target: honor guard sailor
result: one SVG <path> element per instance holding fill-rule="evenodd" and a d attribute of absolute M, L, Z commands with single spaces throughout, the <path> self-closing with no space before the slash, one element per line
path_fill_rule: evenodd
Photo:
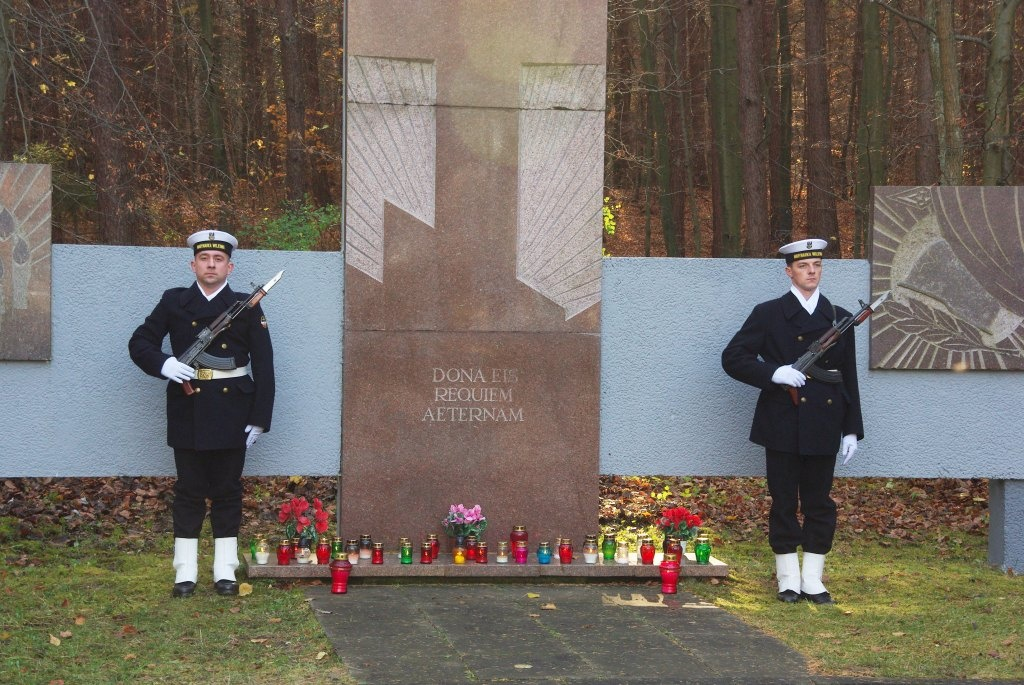
<path fill-rule="evenodd" d="M 259 303 L 242 310 L 199 357 L 197 369 L 178 360 L 212 321 L 249 295 L 233 292 L 226 282 L 234 267 L 232 256 L 238 245 L 234 236 L 219 230 L 202 230 L 191 235 L 186 242 L 194 251 L 190 266 L 196 280 L 190 286 L 166 289 L 152 312 L 131 336 L 128 347 L 132 361 L 148 375 L 167 380 L 166 397 L 167 443 L 173 449 L 177 477 L 172 504 L 175 578 L 172 597 L 193 596 L 198 578 L 198 539 L 207 511 L 207 498 L 214 542 L 213 588 L 220 595 L 235 595 L 239 592 L 234 572 L 238 566 L 237 539 L 242 513 L 242 473 L 247 449 L 270 428 L 275 389 L 272 346 L 266 319 Z M 163 350 L 163 340 L 169 337 L 170 353 Z"/>
<path fill-rule="evenodd" d="M 832 304 L 819 290 L 826 240 L 814 238 L 787 243 L 778 250 L 785 259 L 785 272 L 791 282 L 790 291 L 778 298 L 758 304 L 722 352 L 722 366 L 730 377 L 761 389 L 755 408 L 749 440 L 765 448 L 767 483 L 772 500 L 769 517 L 769 543 L 775 555 L 779 601 L 795 602 L 802 598 L 822 605 L 833 601 L 822 580 L 825 557 L 831 550 L 836 524 L 836 505 L 830 496 L 837 452 L 848 462 L 864 435 L 857 375 L 854 335 L 842 335 L 806 374 L 791 366 L 810 345 L 850 313 Z M 802 566 L 797 550 L 803 550 Z"/>

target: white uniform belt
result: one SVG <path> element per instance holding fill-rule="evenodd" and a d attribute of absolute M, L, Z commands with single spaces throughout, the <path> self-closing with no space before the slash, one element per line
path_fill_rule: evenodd
<path fill-rule="evenodd" d="M 196 369 L 196 379 L 201 381 L 222 379 L 238 377 L 247 375 L 247 370 L 243 367 L 227 370 L 221 370 L 201 368 Z"/>

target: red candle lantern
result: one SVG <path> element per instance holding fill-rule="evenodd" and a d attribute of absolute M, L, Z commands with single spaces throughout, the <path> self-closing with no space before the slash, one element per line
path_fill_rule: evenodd
<path fill-rule="evenodd" d="M 421 548 L 420 564 L 431 564 L 433 559 L 433 546 L 432 541 L 429 540 L 422 543 Z"/>
<path fill-rule="evenodd" d="M 641 564 L 652 566 L 655 554 L 655 547 L 653 541 L 649 538 L 643 538 L 639 548 L 639 553 Z"/>
<path fill-rule="evenodd" d="M 431 549 L 431 556 L 433 560 L 437 559 L 439 554 L 440 546 L 438 535 L 433 533 L 428 535 L 428 541 L 430 545 Z"/>
<path fill-rule="evenodd" d="M 318 542 L 316 550 L 317 563 L 322 565 L 329 563 L 331 559 L 332 549 L 331 543 L 325 538 L 321 538 Z"/>
<path fill-rule="evenodd" d="M 371 564 L 384 564 L 384 559 L 383 542 L 374 542 L 371 551 Z"/>
<path fill-rule="evenodd" d="M 347 584 L 352 565 L 342 554 L 337 554 L 330 563 L 330 567 L 332 578 L 332 593 L 339 594 L 343 594 L 347 592 Z"/>
<path fill-rule="evenodd" d="M 515 525 L 512 530 L 509 537 L 510 541 L 510 546 L 514 552 L 519 541 L 526 543 L 528 543 L 528 534 L 524 525 Z"/>
<path fill-rule="evenodd" d="M 477 546 L 476 559 L 475 558 L 476 563 L 481 563 L 485 564 L 488 563 L 488 549 L 486 541 L 480 541 Z"/>
<path fill-rule="evenodd" d="M 278 543 L 277 552 L 277 564 L 281 566 L 289 565 L 291 558 L 291 541 L 286 539 Z"/>
<path fill-rule="evenodd" d="M 564 538 L 559 542 L 558 553 L 560 563 L 565 564 L 571 563 L 573 556 L 573 547 L 570 539 Z"/>
<path fill-rule="evenodd" d="M 666 594 L 676 594 L 680 572 L 680 565 L 674 553 L 666 553 L 663 561 L 660 565 L 660 573 L 662 581 L 662 592 Z"/>
<path fill-rule="evenodd" d="M 527 542 L 524 540 L 518 540 L 514 546 L 513 555 L 515 563 L 520 564 L 526 564 L 528 559 L 528 553 Z"/>
<path fill-rule="evenodd" d="M 475 534 L 470 534 L 466 536 L 466 552 L 465 556 L 467 561 L 476 561 L 479 543 L 478 538 Z"/>

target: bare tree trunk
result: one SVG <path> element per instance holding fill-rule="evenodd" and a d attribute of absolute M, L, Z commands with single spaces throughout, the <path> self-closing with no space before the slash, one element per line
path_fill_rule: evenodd
<path fill-rule="evenodd" d="M 304 143 L 305 115 L 305 103 L 303 95 L 302 67 L 297 0 L 277 0 L 282 76 L 285 94 L 287 141 L 285 166 L 286 172 L 287 199 L 297 206 L 303 201 L 307 189 Z"/>
<path fill-rule="evenodd" d="M 95 58 L 91 84 L 94 107 L 91 127 L 95 175 L 97 227 L 102 244 L 127 245 L 134 243 L 133 218 L 128 208 L 129 190 L 126 165 L 127 159 L 123 136 L 117 128 L 121 117 L 120 108 L 126 97 L 122 81 L 118 73 L 120 65 L 120 34 L 117 16 L 119 9 L 116 0 L 92 0 L 88 17 L 95 35 Z"/>
<path fill-rule="evenodd" d="M 737 78 L 737 9 L 734 0 L 711 4 L 711 76 L 709 80 L 709 96 L 714 146 L 715 172 L 712 183 L 712 197 L 714 205 L 715 235 L 713 241 L 713 256 L 737 257 L 741 255 L 742 181 L 742 166 L 740 158 L 739 119 L 739 100 Z"/>
<path fill-rule="evenodd" d="M 962 185 L 964 152 L 961 126 L 960 83 L 953 26 L 953 0 L 934 0 L 935 22 L 939 72 L 939 85 L 942 119 L 941 134 L 942 146 L 940 150 L 941 184 L 946 185 Z"/>
<path fill-rule="evenodd" d="M 805 6 L 805 49 L 807 63 L 805 81 L 808 196 L 807 221 L 809 234 L 828 238 L 837 255 L 842 253 L 836 213 L 834 172 L 831 153 L 830 106 L 826 44 L 826 20 L 827 8 L 824 0 L 808 0 Z"/>
<path fill-rule="evenodd" d="M 671 163 L 669 147 L 669 133 L 662 90 L 658 80 L 657 65 L 651 24 L 645 0 L 637 0 L 637 14 L 641 43 L 641 57 L 643 69 L 642 81 L 648 98 L 651 128 L 655 136 L 655 166 L 658 178 L 660 215 L 667 257 L 685 257 L 684 246 L 677 243 L 674 221 L 673 190 L 671 184 Z"/>
<path fill-rule="evenodd" d="M 221 200 L 227 200 L 231 195 L 232 177 L 228 168 L 224 134 L 223 105 L 221 94 L 221 73 L 219 47 L 219 38 L 214 28 L 213 10 L 210 0 L 198 0 L 198 7 L 202 38 L 200 42 L 202 55 L 201 66 L 201 80 L 203 100 L 206 111 L 206 123 L 210 154 L 211 176 L 219 182 Z"/>
<path fill-rule="evenodd" d="M 738 44 L 744 46 L 738 53 L 741 152 L 746 234 L 744 254 L 753 257 L 769 257 L 772 253 L 768 218 L 766 169 L 767 155 L 764 121 L 764 83 L 762 78 L 764 47 L 763 0 L 740 0 L 738 12 L 737 28 Z"/>
<path fill-rule="evenodd" d="M 863 257 L 869 228 L 871 192 L 872 186 L 885 185 L 887 173 L 886 156 L 886 132 L 887 110 L 885 96 L 886 76 L 883 69 L 879 9 L 876 3 L 861 4 L 862 22 L 862 56 L 863 60 L 857 141 L 857 166 L 855 200 L 855 216 L 853 257 Z"/>
<path fill-rule="evenodd" d="M 307 124 L 306 128 L 325 132 L 329 128 L 323 126 L 324 120 L 323 106 L 320 88 L 320 76 L 319 59 L 320 53 L 318 37 L 315 29 L 316 19 L 312 3 L 308 0 L 300 5 L 301 20 L 300 24 L 304 85 L 304 94 Z M 331 182 L 327 161 L 324 157 L 325 147 L 317 134 L 319 146 L 312 146 L 309 139 L 306 146 L 307 166 L 310 171 L 308 178 L 309 192 L 316 206 L 324 206 L 331 203 Z"/>
<path fill-rule="evenodd" d="M 687 88 L 683 84 L 688 82 L 683 73 L 687 61 L 684 57 L 685 41 L 679 40 L 682 30 L 679 19 L 685 21 L 685 17 L 677 17 L 675 13 L 671 14 L 673 44 L 671 53 L 673 69 L 679 86 L 677 91 L 680 138 L 680 145 L 683 157 L 682 164 L 685 195 L 684 204 L 690 209 L 692 243 L 693 247 L 692 254 L 696 257 L 702 257 L 701 222 L 694 184 L 694 163 L 690 132 L 689 119 L 692 114 L 687 96 Z M 679 4 L 676 10 L 685 6 Z"/>
<path fill-rule="evenodd" d="M 768 110 L 769 122 L 769 174 L 771 213 L 772 241 L 780 245 L 790 242 L 793 226 L 792 187 L 793 93 L 793 70 L 792 37 L 788 14 L 788 0 L 776 0 L 776 32 L 778 43 L 776 67 L 773 71 L 772 102 Z"/>
<path fill-rule="evenodd" d="M 932 46 L 934 42 L 933 34 L 922 27 L 910 26 L 915 36 L 917 47 L 916 92 L 921 104 L 917 116 L 918 142 L 915 148 L 915 183 L 919 185 L 933 185 L 939 183 L 939 139 L 936 128 L 936 106 L 938 102 L 935 96 L 935 87 L 932 76 Z M 921 16 L 930 16 L 928 6 L 930 0 L 921 0 L 920 9 Z"/>
<path fill-rule="evenodd" d="M 13 70 L 12 48 L 6 0 L 0 3 L 0 121 L 6 119 L 5 115 L 8 86 Z M 10 159 L 11 155 L 4 144 L 4 137 L 0 137 L 0 159 Z"/>
<path fill-rule="evenodd" d="M 1007 152 L 1010 136 L 1010 114 L 1011 70 L 1013 51 L 1013 32 L 1015 15 L 1021 0 L 1000 0 L 995 3 L 992 25 L 994 30 L 990 43 L 986 73 L 986 90 L 985 127 L 983 159 L 983 185 L 1008 185 L 1011 168 L 1009 156 Z"/>

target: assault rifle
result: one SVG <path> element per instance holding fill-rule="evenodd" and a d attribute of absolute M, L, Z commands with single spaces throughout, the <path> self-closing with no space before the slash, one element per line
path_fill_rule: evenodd
<path fill-rule="evenodd" d="M 238 300 L 199 333 L 196 339 L 188 349 L 177 359 L 182 363 L 192 366 L 197 361 L 213 368 L 218 368 L 217 358 L 206 355 L 205 351 L 215 338 L 229 326 L 231 322 L 245 310 L 255 307 L 266 294 L 283 276 L 283 269 L 261 287 L 251 284 L 256 289 L 246 300 Z M 181 384 L 186 395 L 191 395 L 195 392 L 188 379 Z"/>
<path fill-rule="evenodd" d="M 824 382 L 838 383 L 842 380 L 840 372 L 835 370 L 826 370 L 818 368 L 814 365 L 824 354 L 830 348 L 834 345 L 847 330 L 862 323 L 889 297 L 891 291 L 887 291 L 869 305 L 860 300 L 861 309 L 854 314 L 848 316 L 837 322 L 827 331 L 809 346 L 806 352 L 797 359 L 792 365 L 794 369 Z M 797 388 L 790 386 L 785 386 L 788 391 L 795 406 L 799 406 L 799 400 Z"/>

